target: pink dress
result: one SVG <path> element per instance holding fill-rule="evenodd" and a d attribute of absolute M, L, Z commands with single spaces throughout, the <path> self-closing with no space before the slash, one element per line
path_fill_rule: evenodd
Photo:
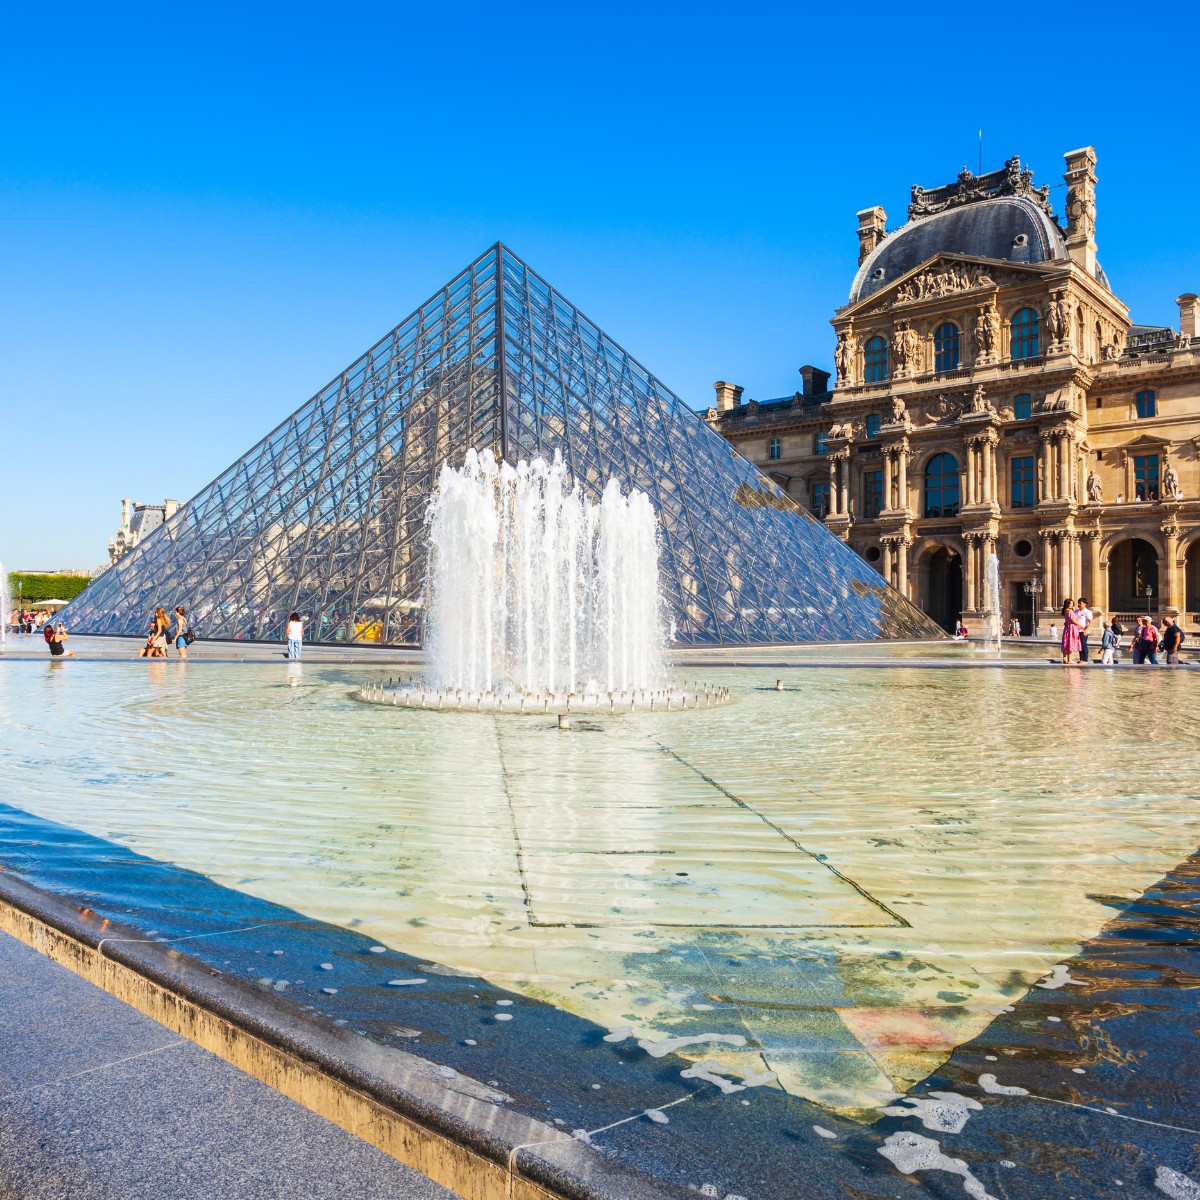
<path fill-rule="evenodd" d="M 1064 656 L 1079 652 L 1081 648 L 1080 633 L 1083 623 L 1077 615 L 1076 610 L 1071 610 L 1065 618 L 1062 639 L 1062 652 Z"/>

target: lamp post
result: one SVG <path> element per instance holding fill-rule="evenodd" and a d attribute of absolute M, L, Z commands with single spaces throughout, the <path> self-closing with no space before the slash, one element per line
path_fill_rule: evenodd
<path fill-rule="evenodd" d="M 1032 615 L 1032 636 L 1036 637 L 1040 635 L 1039 618 L 1039 612 L 1040 608 L 1039 597 L 1044 588 L 1036 572 L 1030 581 L 1024 584 L 1024 593 L 1031 597 Z"/>
<path fill-rule="evenodd" d="M 1149 618 L 1151 614 L 1151 598 L 1153 591 L 1152 586 L 1148 585 L 1144 588 L 1144 593 L 1147 599 L 1147 617 Z"/>

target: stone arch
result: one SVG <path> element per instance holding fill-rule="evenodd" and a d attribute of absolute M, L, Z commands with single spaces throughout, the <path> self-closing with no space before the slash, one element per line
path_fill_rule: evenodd
<path fill-rule="evenodd" d="M 1101 548 L 1102 564 L 1106 571 L 1109 591 L 1105 598 L 1109 613 L 1136 613 L 1161 603 L 1161 591 L 1166 575 L 1165 549 L 1161 538 L 1147 532 L 1133 530 L 1114 536 Z M 1146 585 L 1152 588 L 1148 605 L 1144 592 Z"/>
<path fill-rule="evenodd" d="M 927 537 L 918 540 L 912 548 L 913 570 L 915 574 L 915 594 L 919 605 L 931 618 L 949 632 L 953 632 L 965 602 L 965 584 L 963 546 L 959 538 Z"/>

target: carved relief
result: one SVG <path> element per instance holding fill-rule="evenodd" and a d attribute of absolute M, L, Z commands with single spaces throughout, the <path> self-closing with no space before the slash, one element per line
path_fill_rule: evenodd
<path fill-rule="evenodd" d="M 892 396 L 890 403 L 890 423 L 895 424 L 900 424 L 905 423 L 907 416 L 906 407 L 904 402 L 899 396 Z"/>
<path fill-rule="evenodd" d="M 976 386 L 970 396 L 967 411 L 974 413 L 986 413 L 995 415 L 995 409 L 987 400 L 985 387 L 981 384 Z"/>
<path fill-rule="evenodd" d="M 999 342 L 1000 331 L 999 318 L 994 306 L 986 305 L 978 309 L 974 322 L 974 339 L 978 359 L 992 358 Z"/>
<path fill-rule="evenodd" d="M 915 361 L 919 342 L 918 335 L 913 331 L 909 322 L 901 322 L 896 328 L 892 341 L 892 349 L 895 362 L 898 368 L 903 370 L 914 369 L 919 365 Z"/>
<path fill-rule="evenodd" d="M 1083 177 L 1069 187 L 1066 205 L 1066 211 L 1069 231 L 1072 237 L 1079 235 L 1090 239 L 1094 236 L 1096 210 L 1094 188 L 1090 179 Z"/>
<path fill-rule="evenodd" d="M 1058 292 L 1051 300 L 1047 307 L 1046 320 L 1052 343 L 1058 345 L 1063 345 L 1067 343 L 1070 335 L 1070 315 L 1069 308 L 1062 294 Z"/>
<path fill-rule="evenodd" d="M 1002 169 L 977 176 L 965 166 L 954 184 L 927 190 L 917 185 L 912 186 L 908 215 L 910 220 L 917 220 L 970 202 L 1002 196 L 1026 196 L 1035 201 L 1048 215 L 1052 215 L 1048 186 L 1036 190 L 1032 184 L 1032 171 L 1021 168 L 1019 156 L 1015 156 L 1006 162 Z"/>
<path fill-rule="evenodd" d="M 851 367 L 854 360 L 854 351 L 851 335 L 842 332 L 839 336 L 835 351 L 835 366 L 838 383 L 848 384 Z"/>
<path fill-rule="evenodd" d="M 1086 490 L 1086 495 L 1089 502 L 1098 504 L 1103 503 L 1103 494 L 1101 481 L 1095 473 L 1090 471 L 1087 477 L 1085 486 Z"/>
<path fill-rule="evenodd" d="M 1007 277 L 976 264 L 960 264 L 948 263 L 927 269 L 898 287 L 894 296 L 894 303 L 898 305 L 912 303 L 932 298 L 940 298 L 975 288 L 995 285 L 1013 280 L 1015 276 Z"/>

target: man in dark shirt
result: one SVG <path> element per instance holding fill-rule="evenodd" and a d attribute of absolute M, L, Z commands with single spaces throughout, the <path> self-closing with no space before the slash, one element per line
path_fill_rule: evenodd
<path fill-rule="evenodd" d="M 1166 662 L 1170 665 L 1177 665 L 1179 661 L 1179 652 L 1184 633 L 1173 618 L 1163 631 L 1162 645 L 1166 655 Z"/>

